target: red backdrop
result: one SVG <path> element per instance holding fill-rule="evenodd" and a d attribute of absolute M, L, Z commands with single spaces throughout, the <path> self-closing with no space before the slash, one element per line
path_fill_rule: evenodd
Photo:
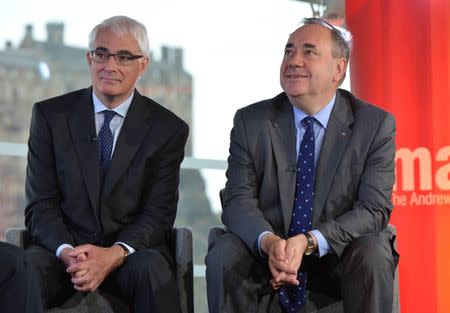
<path fill-rule="evenodd" d="M 393 197 L 395 207 L 391 221 L 397 228 L 400 257 L 400 299 L 402 312 L 411 313 L 450 313 L 450 93 L 449 60 L 450 0 L 346 0 L 347 26 L 354 36 L 354 47 L 351 63 L 351 87 L 355 94 L 393 113 L 397 122 L 396 184 Z"/>

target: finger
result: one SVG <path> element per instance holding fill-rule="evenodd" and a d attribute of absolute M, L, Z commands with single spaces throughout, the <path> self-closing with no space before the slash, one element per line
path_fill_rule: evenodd
<path fill-rule="evenodd" d="M 278 283 L 282 284 L 280 283 L 291 285 L 299 285 L 299 282 L 296 275 L 287 274 L 285 273 L 286 274 L 282 276 L 281 275 Z"/>
<path fill-rule="evenodd" d="M 72 277 L 79 278 L 80 278 L 87 274 L 88 271 L 86 270 L 82 270 L 82 271 L 75 272 L 73 275 L 72 273 Z"/>
<path fill-rule="evenodd" d="M 78 254 L 76 258 L 78 262 L 81 262 L 86 261 L 87 257 L 86 254 L 82 253 L 81 253 L 79 254 Z"/>
<path fill-rule="evenodd" d="M 280 271 L 274 266 L 273 265 L 270 261 L 269 263 L 269 267 L 272 277 L 275 277 L 279 275 Z"/>
<path fill-rule="evenodd" d="M 93 291 L 89 284 L 82 285 L 78 285 L 74 284 L 74 289 L 76 289 L 78 291 L 85 292 L 89 292 Z"/>
<path fill-rule="evenodd" d="M 283 261 L 274 261 L 272 265 L 277 271 L 278 273 L 281 272 L 285 272 L 291 274 L 295 274 L 297 273 L 292 273 L 291 267 L 286 263 Z"/>
<path fill-rule="evenodd" d="M 88 254 L 91 250 L 91 245 L 82 245 L 74 248 L 69 254 L 69 256 L 74 257 L 76 258 L 79 254 L 83 254 L 88 255 Z"/>
<path fill-rule="evenodd" d="M 66 272 L 71 274 L 72 275 L 78 272 L 80 272 L 87 271 L 88 269 L 86 265 L 87 264 L 81 263 L 72 263 L 66 270 Z"/>
<path fill-rule="evenodd" d="M 96 282 L 92 281 L 84 285 L 74 285 L 74 288 L 79 291 L 86 292 L 92 292 L 96 290 L 100 284 Z"/>
<path fill-rule="evenodd" d="M 289 274 L 285 272 L 280 272 L 280 274 L 276 277 L 273 278 L 274 282 L 278 284 L 283 284 L 298 285 L 299 283 L 298 278 L 297 280 L 297 275 Z"/>
<path fill-rule="evenodd" d="M 273 283 L 272 288 L 275 290 L 277 290 L 282 287 L 286 285 L 287 285 L 287 284 L 283 282 L 278 282 L 280 283 Z"/>
<path fill-rule="evenodd" d="M 77 278 L 78 277 L 73 277 L 71 278 L 71 282 L 75 285 L 79 287 L 83 287 L 89 284 L 91 281 L 90 277 L 88 275 L 84 275 L 84 276 Z"/>
<path fill-rule="evenodd" d="M 280 271 L 278 275 L 274 276 L 273 279 L 274 283 L 278 284 L 279 283 L 283 281 L 284 281 L 286 274 L 285 272 Z"/>
<path fill-rule="evenodd" d="M 285 285 L 285 283 L 281 282 L 276 283 L 278 282 L 276 282 L 272 279 L 270 282 L 271 287 L 275 290 L 277 290 L 284 285 Z"/>

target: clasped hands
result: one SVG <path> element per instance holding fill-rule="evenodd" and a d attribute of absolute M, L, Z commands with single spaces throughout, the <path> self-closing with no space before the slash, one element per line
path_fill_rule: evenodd
<path fill-rule="evenodd" d="M 61 251 L 60 258 L 65 265 L 67 273 L 71 274 L 71 280 L 76 290 L 84 292 L 91 292 L 96 290 L 111 271 L 120 266 L 123 262 L 123 250 L 120 246 L 116 245 L 106 248 L 87 244 L 71 248 L 65 248 Z"/>
<path fill-rule="evenodd" d="M 303 256 L 307 246 L 307 240 L 305 235 L 301 234 L 291 237 L 286 240 L 279 237 L 273 234 L 268 234 L 262 239 L 261 246 L 262 250 L 268 255 L 268 262 L 272 277 L 270 283 L 273 289 L 278 289 L 284 285 L 298 285 L 297 273 L 302 261 Z"/>

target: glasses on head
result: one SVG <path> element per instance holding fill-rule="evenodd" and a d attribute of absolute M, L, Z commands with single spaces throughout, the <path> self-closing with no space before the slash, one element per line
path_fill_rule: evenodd
<path fill-rule="evenodd" d="M 307 24 L 319 24 L 329 29 L 333 32 L 346 43 L 346 44 L 351 45 L 352 37 L 351 33 L 345 29 L 337 26 L 332 25 L 332 24 L 325 20 L 321 18 L 305 18 L 304 21 Z"/>
<path fill-rule="evenodd" d="M 124 52 L 114 53 L 110 53 L 102 49 L 96 48 L 98 49 L 92 50 L 90 51 L 94 62 L 102 64 L 104 64 L 108 62 L 110 57 L 114 57 L 116 64 L 121 65 L 127 65 L 131 64 L 134 60 L 139 59 L 143 57 L 143 55 L 134 55 L 130 53 Z"/>

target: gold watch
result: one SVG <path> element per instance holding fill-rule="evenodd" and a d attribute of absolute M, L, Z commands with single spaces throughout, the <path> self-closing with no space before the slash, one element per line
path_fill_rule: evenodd
<path fill-rule="evenodd" d="M 308 232 L 308 233 L 303 234 L 306 236 L 307 240 L 307 246 L 305 251 L 305 255 L 309 255 L 313 253 L 315 251 L 315 247 L 313 235 Z"/>
<path fill-rule="evenodd" d="M 120 243 L 116 243 L 117 245 L 121 247 L 124 251 L 123 259 L 126 259 L 129 255 L 130 254 L 128 248 L 124 245 Z"/>

